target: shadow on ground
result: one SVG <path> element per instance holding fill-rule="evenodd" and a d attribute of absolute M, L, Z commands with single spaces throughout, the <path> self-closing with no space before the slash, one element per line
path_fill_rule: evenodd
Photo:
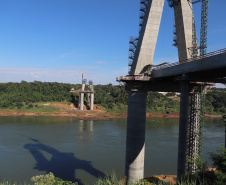
<path fill-rule="evenodd" d="M 24 148 L 29 150 L 33 157 L 35 158 L 36 162 L 34 169 L 36 169 L 40 171 L 46 171 L 47 173 L 52 172 L 55 176 L 67 181 L 78 182 L 79 185 L 83 185 L 83 184 L 80 179 L 76 176 L 76 170 L 83 170 L 92 175 L 98 178 L 98 177 L 102 177 L 106 174 L 98 170 L 93 167 L 91 162 L 89 161 L 79 159 L 75 157 L 73 153 L 68 153 L 59 151 L 52 147 L 41 143 L 37 140 L 32 138 L 28 138 L 30 139 L 35 143 L 29 143 L 24 145 Z M 44 156 L 42 152 L 46 152 L 52 156 L 49 160 Z"/>

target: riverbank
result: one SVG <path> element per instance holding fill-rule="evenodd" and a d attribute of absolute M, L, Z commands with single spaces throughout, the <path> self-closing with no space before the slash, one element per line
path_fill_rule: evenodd
<path fill-rule="evenodd" d="M 62 102 L 41 102 L 36 104 L 31 107 L 23 107 L 19 109 L 0 109 L 0 116 L 41 116 L 46 117 L 44 116 L 52 117 L 50 116 L 57 117 L 74 117 L 83 120 L 99 120 L 120 119 L 126 119 L 128 114 L 124 111 L 117 111 L 109 112 L 105 111 L 102 107 L 96 104 L 94 104 L 94 109 L 93 111 L 89 110 L 88 111 L 84 105 L 84 111 L 80 111 L 74 104 L 69 104 Z M 177 112 L 169 112 L 164 114 L 160 113 L 147 113 L 146 116 L 148 118 L 179 118 L 179 113 Z M 208 118 L 217 117 L 221 117 L 220 115 L 216 115 L 206 114 L 205 117 Z"/>
<path fill-rule="evenodd" d="M 52 117 L 50 116 L 57 117 L 74 117 L 83 120 L 100 120 L 119 119 L 126 119 L 127 117 L 127 113 L 110 114 L 110 113 L 101 110 L 99 111 L 81 111 L 77 110 L 65 112 L 52 113 L 44 112 L 40 113 L 34 112 L 36 113 L 21 111 L 17 111 L 13 110 L 7 111 L 1 111 L 0 109 L 0 116 L 41 116 L 46 117 L 44 116 Z M 178 113 L 170 114 L 159 114 L 147 113 L 146 116 L 148 118 L 179 118 L 179 114 Z M 206 118 L 221 117 L 220 115 L 211 115 L 207 114 L 209 115 L 205 115 Z"/>

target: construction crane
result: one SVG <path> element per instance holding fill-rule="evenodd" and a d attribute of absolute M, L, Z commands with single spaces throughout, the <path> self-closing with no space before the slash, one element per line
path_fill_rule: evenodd
<path fill-rule="evenodd" d="M 83 76 L 84 72 L 79 72 L 77 73 L 82 74 L 82 83 L 83 81 Z"/>
<path fill-rule="evenodd" d="M 208 14 L 209 0 L 200 0 L 202 1 L 201 10 L 201 22 L 200 39 L 200 56 L 202 56 L 206 55 L 207 51 L 207 37 L 208 19 Z M 205 102 L 205 86 L 202 86 L 201 89 L 201 111 L 200 109 L 201 115 L 200 120 L 199 137 L 199 155 L 201 158 L 202 154 L 203 134 L 204 120 Z"/>
<path fill-rule="evenodd" d="M 208 14 L 209 0 L 197 0 L 192 2 L 191 0 L 186 0 L 190 3 L 195 4 L 201 2 L 202 2 L 201 9 L 201 21 L 200 38 L 200 48 L 199 46 L 200 52 L 200 56 L 202 56 L 206 54 L 207 52 L 207 37 L 208 21 Z M 172 1 L 175 2 L 175 0 L 168 0 L 169 4 L 173 4 Z M 196 38 L 194 36 L 194 42 L 196 42 Z"/>
<path fill-rule="evenodd" d="M 202 56 L 206 54 L 207 52 L 207 36 L 208 20 L 208 14 L 209 0 L 202 0 L 202 4 L 201 19 L 201 25 L 200 42 L 200 55 Z"/>
<path fill-rule="evenodd" d="M 201 20 L 200 39 L 200 45 L 198 48 L 197 42 L 197 38 L 195 28 L 195 22 L 193 17 L 193 24 L 192 43 L 192 58 L 195 57 L 197 57 L 198 53 L 198 50 L 199 48 L 200 56 L 202 56 L 206 55 L 207 51 L 207 38 L 208 18 L 208 14 L 209 0 L 197 0 L 192 2 L 191 0 L 186 0 L 190 3 L 195 4 L 201 2 L 202 2 L 201 9 Z M 199 140 L 198 153 L 200 158 L 202 157 L 202 153 L 203 135 L 204 120 L 205 104 L 205 90 L 206 86 L 205 85 L 201 85 L 200 104 L 200 115 L 199 134 Z"/>
<path fill-rule="evenodd" d="M 96 73 L 88 72 L 84 72 L 82 71 L 77 73 L 82 74 L 82 83 L 83 83 L 85 79 L 84 78 L 84 74 L 94 74 Z"/>

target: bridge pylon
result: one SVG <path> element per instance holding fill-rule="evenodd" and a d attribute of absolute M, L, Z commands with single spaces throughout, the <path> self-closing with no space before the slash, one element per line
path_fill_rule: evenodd
<path fill-rule="evenodd" d="M 141 0 L 140 17 L 140 26 L 139 37 L 130 40 L 130 44 L 129 67 L 130 65 L 129 75 L 118 79 L 118 81 L 125 81 L 128 92 L 129 92 L 128 105 L 127 133 L 126 150 L 126 156 L 125 173 L 127 177 L 127 182 L 133 182 L 143 178 L 144 170 L 145 133 L 146 111 L 146 101 L 147 91 L 181 92 L 179 136 L 178 153 L 178 170 L 177 175 L 180 177 L 187 172 L 194 172 L 196 168 L 194 164 L 189 163 L 189 158 L 197 158 L 199 142 L 200 138 L 198 133 L 200 121 L 200 85 L 195 83 L 191 83 L 185 74 L 176 79 L 168 79 L 164 81 L 158 81 L 152 80 L 152 66 L 162 14 L 164 3 L 165 0 Z M 185 60 L 199 55 L 194 18 L 191 0 L 169 0 L 174 8 L 175 30 L 177 48 L 178 48 L 179 63 L 181 63 Z"/>

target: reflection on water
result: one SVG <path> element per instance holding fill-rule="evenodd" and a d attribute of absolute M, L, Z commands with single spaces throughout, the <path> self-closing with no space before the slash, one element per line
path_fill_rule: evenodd
<path fill-rule="evenodd" d="M 97 176 L 115 171 L 119 177 L 123 177 L 124 173 L 126 135 L 126 120 L 122 119 L 89 121 L 63 117 L 1 117 L 0 122 L 0 179 L 4 178 L 9 180 L 22 182 L 25 180 L 29 180 L 32 176 L 51 172 L 65 180 L 77 181 L 81 184 L 89 185 L 96 180 Z M 145 164 L 145 176 L 149 176 L 153 174 L 176 174 L 177 158 L 178 136 L 179 119 L 175 118 L 149 118 L 146 124 L 146 141 Z M 208 151 L 215 151 L 218 144 L 223 145 L 224 139 L 224 125 L 221 119 L 214 118 L 205 120 L 204 137 L 204 158 L 211 164 L 208 155 Z"/>
<path fill-rule="evenodd" d="M 93 120 L 83 121 L 85 120 L 79 120 L 80 130 L 80 132 L 88 131 L 91 132 L 93 131 Z"/>
<path fill-rule="evenodd" d="M 90 143 L 91 143 L 93 134 L 92 131 L 93 133 L 93 120 L 79 120 L 79 134 L 80 142 L 82 145 L 84 140 L 88 140 L 89 142 Z"/>

